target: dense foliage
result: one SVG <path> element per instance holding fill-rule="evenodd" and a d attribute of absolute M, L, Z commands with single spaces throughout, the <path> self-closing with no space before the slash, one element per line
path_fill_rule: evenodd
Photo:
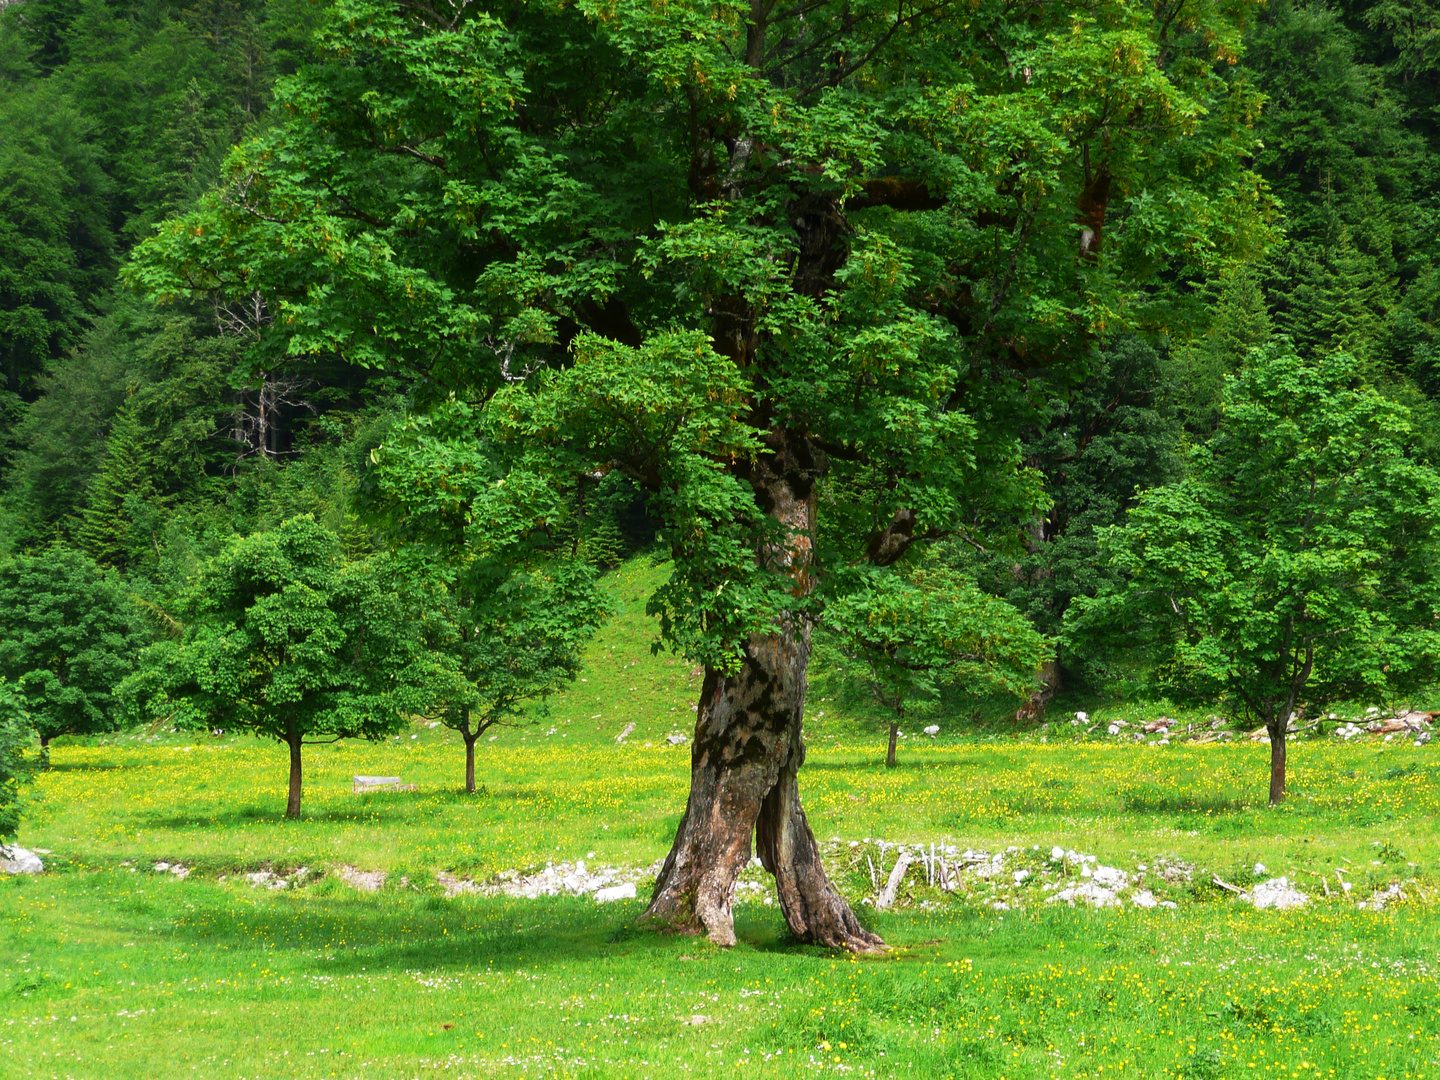
<path fill-rule="evenodd" d="M 30 720 L 21 697 L 7 681 L 0 677 L 0 843 L 13 838 L 18 830 L 21 805 L 21 787 L 34 771 L 36 762 L 30 751 L 32 743 L 32 733 Z"/>
<path fill-rule="evenodd" d="M 41 556 L 20 556 L 0 561 L 0 675 L 22 699 L 32 725 L 44 745 L 59 735 L 86 735 L 115 730 L 119 725 L 114 696 L 115 686 L 132 671 L 138 654 L 149 638 L 138 612 L 114 574 L 107 574 L 81 553 L 60 550 Z"/>
<path fill-rule="evenodd" d="M 599 615 L 589 583 L 558 605 L 546 590 L 584 580 L 658 537 L 675 570 L 653 601 L 671 645 L 722 667 L 778 617 L 884 603 L 915 563 L 943 561 L 960 597 L 999 596 L 1041 634 L 1056 635 L 1076 598 L 1126 594 L 1136 567 L 1099 558 L 1100 537 L 1154 488 L 1136 525 L 1187 484 L 1218 492 L 1248 473 L 1225 446 L 1250 410 L 1280 410 L 1246 357 L 1283 333 L 1298 362 L 1406 423 L 1403 459 L 1416 468 L 1440 456 L 1440 173 L 1435 54 L 1440 15 L 1427 6 L 1375 3 L 954 5 L 486 4 L 276 0 L 26 0 L 0 15 L 0 554 L 50 582 L 0 609 L 14 623 L 51 594 L 119 613 L 69 649 L 82 673 L 20 655 L 38 629 L 7 629 L 2 665 L 44 737 L 113 727 L 112 682 L 145 638 L 195 634 L 194 586 L 231 544 L 305 514 L 334 539 L 340 567 L 389 551 L 432 661 L 468 673 L 471 715 L 508 715 L 573 674 L 576 647 Z M 1133 677 L 1151 655 L 1101 635 L 1068 636 L 1035 703 L 1062 685 Z M 492 645 L 534 616 L 561 633 L 537 643 L 507 674 Z M 810 525 L 780 518 L 776 481 L 813 487 Z M 1383 596 L 1350 594 L 1356 626 L 1390 618 Z M 1247 510 L 1215 505 L 1211 524 L 1244 531 Z M 1261 589 L 1260 578 L 1233 568 L 1237 588 Z"/>
<path fill-rule="evenodd" d="M 284 743 L 290 750 L 291 784 L 287 817 L 300 815 L 302 745 L 361 737 L 374 740 L 390 736 L 451 691 L 455 680 L 424 643 L 387 559 L 379 557 L 346 563 L 335 536 L 308 516 L 290 519 L 277 530 L 234 541 L 207 565 L 180 608 L 187 626 L 180 639 L 163 641 L 145 650 L 140 669 L 121 688 L 143 716 L 164 716 L 178 728 L 242 730 Z"/>
<path fill-rule="evenodd" d="M 1303 361 L 1283 341 L 1252 354 L 1241 377 L 1229 384 L 1217 433 L 1191 453 L 1186 479 L 1145 492 L 1123 527 L 1107 529 L 1101 542 L 1124 581 L 1081 604 L 1070 631 L 1081 638 L 1109 628 L 1119 643 L 1147 651 L 1160 689 L 1180 700 L 1224 703 L 1267 728 L 1274 751 L 1271 802 L 1284 799 L 1284 737 L 1298 705 L 1320 710 L 1337 701 L 1392 698 L 1433 685 L 1440 648 L 1440 580 L 1437 576 L 1437 533 L 1440 529 L 1440 475 L 1410 452 L 1407 410 L 1356 382 L 1354 359 L 1343 352 Z"/>

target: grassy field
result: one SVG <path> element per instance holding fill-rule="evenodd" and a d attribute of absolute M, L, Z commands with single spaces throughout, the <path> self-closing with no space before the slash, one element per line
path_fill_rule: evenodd
<path fill-rule="evenodd" d="M 463 796 L 459 738 L 424 725 L 385 745 L 339 745 L 308 752 L 304 820 L 284 820 L 284 752 L 249 740 L 155 732 L 57 746 L 20 840 L 48 852 L 46 875 L 0 879 L 0 1077 L 638 1077 L 841 1073 L 865 1076 L 1025 1078 L 1440 1077 L 1440 759 L 1404 740 L 1303 738 L 1292 747 L 1292 799 L 1278 812 L 1264 807 L 1267 747 L 1251 742 L 1159 745 L 1105 736 L 1105 719 L 1144 719 L 1144 707 L 1098 709 L 1099 732 L 1061 722 L 1025 732 L 944 722 L 940 739 L 907 738 L 898 770 L 883 769 L 883 738 L 832 699 L 816 694 L 802 791 L 834 877 L 894 950 L 860 960 L 791 942 L 760 871 L 747 872 L 733 951 L 635 929 L 649 865 L 666 851 L 687 795 L 689 747 L 668 747 L 665 735 L 689 730 L 697 678 L 686 664 L 650 655 L 642 601 L 657 570 L 634 564 L 613 577 L 618 613 L 596 641 L 584 679 L 555 701 L 543 722 L 482 743 L 479 797 Z M 449 895 L 443 884 L 581 860 L 640 879 L 640 899 L 600 905 L 587 896 Z M 1005 872 L 942 890 L 915 869 L 889 912 L 869 906 L 899 842 L 1003 857 Z M 1166 906 L 1073 907 L 1054 898 L 1096 867 L 1112 867 Z M 1298 910 L 1258 910 L 1213 881 L 1243 889 L 1280 874 L 1311 898 Z M 353 774 L 401 775 L 416 791 L 352 795 Z M 378 892 L 357 891 L 341 869 L 387 874 Z M 1359 905 L 1400 886 L 1380 911 Z"/>

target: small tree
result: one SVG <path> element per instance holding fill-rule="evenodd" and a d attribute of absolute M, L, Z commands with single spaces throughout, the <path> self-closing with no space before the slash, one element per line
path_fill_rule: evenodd
<path fill-rule="evenodd" d="M 422 641 L 388 559 L 343 562 L 337 537 L 306 516 L 290 519 L 273 531 L 234 541 L 208 565 L 182 610 L 189 623 L 182 637 L 145 650 L 142 669 L 121 688 L 127 697 L 152 715 L 171 710 L 178 725 L 195 729 L 234 728 L 281 741 L 289 748 L 290 772 L 286 817 L 300 816 L 302 785 L 301 747 L 352 738 L 382 739 L 404 727 L 407 714 L 421 712 L 456 687 Z"/>
<path fill-rule="evenodd" d="M 446 616 L 454 631 L 443 651 L 448 662 L 458 665 L 463 696 L 449 705 L 440 718 L 444 724 L 460 733 L 466 746 L 466 793 L 475 794 L 475 743 L 491 727 L 523 714 L 529 702 L 544 698 L 564 683 L 575 680 L 581 667 L 581 649 L 605 616 L 606 604 L 595 586 L 594 571 L 581 561 L 566 561 L 527 570 L 514 567 L 497 580 L 472 570 L 451 585 L 447 593 Z"/>
<path fill-rule="evenodd" d="M 92 560 L 73 550 L 53 549 L 40 556 L 22 556 L 0 561 L 0 678 L 7 678 L 20 696 L 44 748 L 56 736 L 95 734 L 116 730 L 119 724 L 112 690 L 134 667 L 135 659 L 149 638 L 137 612 L 122 590 L 115 574 L 103 572 Z"/>
<path fill-rule="evenodd" d="M 1271 742 L 1270 803 L 1285 798 L 1286 729 L 1302 699 L 1319 709 L 1329 700 L 1407 692 L 1433 680 L 1440 648 L 1440 587 L 1435 575 L 1435 540 L 1440 518 L 1440 476 L 1411 455 L 1408 411 L 1358 381 L 1355 361 L 1344 353 L 1302 360 L 1284 340 L 1253 352 L 1244 371 L 1226 389 L 1218 432 L 1191 455 L 1189 479 L 1144 493 L 1124 527 L 1107 530 L 1103 543 L 1124 578 L 1118 586 L 1079 606 L 1067 632 L 1076 639 L 1098 633 L 1151 650 L 1156 688 L 1176 698 L 1207 702 L 1219 699 L 1266 726 Z"/>
<path fill-rule="evenodd" d="M 494 445 L 485 440 L 456 438 L 460 431 L 473 431 L 474 412 L 462 402 L 451 402 L 449 408 L 427 417 L 415 417 L 372 454 L 373 470 L 367 479 L 368 509 L 387 522 L 407 561 L 424 568 L 416 574 L 439 584 L 428 618 L 432 648 L 456 674 L 458 691 L 443 701 L 442 723 L 460 733 L 466 747 L 466 793 L 475 793 L 475 743 L 486 730 L 523 713 L 529 704 L 578 676 L 581 650 L 606 615 L 607 603 L 597 587 L 594 560 L 619 556 L 619 531 L 595 544 L 598 523 L 613 523 L 628 486 L 580 473 L 568 483 L 518 488 L 494 481 L 503 474 Z"/>
<path fill-rule="evenodd" d="M 25 709 L 22 697 L 9 682 L 0 676 L 0 842 L 12 839 L 18 831 L 21 808 L 19 794 L 20 787 L 34 772 L 36 761 L 29 752 L 33 737 L 30 719 Z"/>
<path fill-rule="evenodd" d="M 933 709 L 943 686 L 954 685 L 971 692 L 1001 692 L 1023 698 L 1034 689 L 1041 664 L 1051 656 L 1050 644 L 1009 603 L 980 591 L 973 583 L 953 571 L 935 569 L 904 576 L 891 572 L 871 573 L 865 587 L 850 592 L 826 609 L 822 633 L 834 642 L 840 672 L 863 687 L 890 715 L 886 766 L 896 767 L 899 727 L 904 718 Z"/>

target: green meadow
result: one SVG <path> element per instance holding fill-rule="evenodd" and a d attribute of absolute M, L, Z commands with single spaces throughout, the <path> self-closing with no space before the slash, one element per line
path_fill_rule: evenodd
<path fill-rule="evenodd" d="M 459 736 L 421 723 L 388 744 L 340 744 L 307 751 L 304 819 L 285 821 L 285 755 L 253 740 L 157 731 L 59 743 L 29 807 L 20 842 L 46 851 L 47 873 L 0 880 L 0 1075 L 19 1077 L 636 1077 L 829 1074 L 935 1078 L 1268 1077 L 1418 1078 L 1440 1076 L 1440 761 L 1406 740 L 1298 738 L 1292 747 L 1292 797 L 1279 811 L 1265 807 L 1266 745 L 1243 738 L 1204 744 L 1108 737 L 1107 720 L 1148 716 L 1146 708 L 1096 707 L 1090 734 L 1056 707 L 1047 726 L 945 721 L 935 740 L 907 731 L 896 770 L 883 768 L 884 736 L 817 683 L 802 791 L 831 876 L 892 949 L 877 958 L 836 954 L 789 940 L 763 871 L 747 870 L 735 912 L 740 945 L 730 951 L 637 927 L 654 861 L 665 855 L 687 795 L 689 752 L 665 736 L 688 732 L 697 676 L 671 657 L 651 655 L 642 598 L 657 570 L 635 563 L 612 578 L 617 612 L 592 645 L 585 674 L 536 721 L 481 743 L 481 794 L 465 797 Z M 638 898 L 599 904 L 588 895 L 507 896 L 499 881 L 582 860 L 638 882 Z M 950 889 L 917 862 L 887 911 L 873 907 L 898 843 L 952 850 Z M 1058 897 L 1089 880 L 1092 867 L 1123 871 L 1132 888 L 1103 909 Z M 1302 907 L 1260 910 L 1236 894 L 1280 874 L 1307 899 Z M 396 775 L 416 790 L 353 794 L 352 775 Z M 1004 858 L 1003 872 L 984 879 L 980 852 Z M 354 886 L 355 873 L 384 881 L 373 893 Z M 1141 886 L 1157 906 L 1136 906 Z"/>

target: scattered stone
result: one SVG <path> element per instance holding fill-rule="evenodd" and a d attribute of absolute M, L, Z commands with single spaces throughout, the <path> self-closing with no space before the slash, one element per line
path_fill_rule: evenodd
<path fill-rule="evenodd" d="M 1298 891 L 1291 885 L 1286 877 L 1282 876 L 1258 884 L 1250 891 L 1249 898 L 1257 909 L 1266 909 L 1273 908 L 1279 910 L 1302 907 L 1308 902 L 1308 896 Z"/>
<path fill-rule="evenodd" d="M 1119 902 L 1115 892 L 1090 881 L 1085 881 L 1078 885 L 1066 888 L 1047 899 L 1047 903 L 1062 901 L 1073 907 L 1078 900 L 1097 908 L 1112 906 L 1118 906 Z"/>
<path fill-rule="evenodd" d="M 1169 728 L 1174 725 L 1176 721 L 1171 718 L 1162 717 L 1144 724 L 1143 730 L 1147 733 L 1164 732 L 1168 732 Z"/>
<path fill-rule="evenodd" d="M 5 846 L 0 844 L 0 873 L 9 874 L 37 874 L 44 871 L 43 863 L 37 854 L 17 845 Z"/>
<path fill-rule="evenodd" d="M 344 865 L 337 868 L 334 872 L 345 884 L 359 891 L 366 892 L 376 892 L 382 887 L 388 875 L 385 871 L 372 871 L 368 872 L 360 871 L 349 865 Z"/>
<path fill-rule="evenodd" d="M 686 736 L 676 733 L 672 733 L 666 737 L 666 742 L 672 746 L 680 746 L 688 741 Z"/>
<path fill-rule="evenodd" d="M 1108 889 L 1115 890 L 1125 888 L 1129 883 L 1129 877 L 1123 870 L 1105 866 L 1097 866 L 1091 876 L 1094 883 Z"/>
<path fill-rule="evenodd" d="M 688 1026 L 701 1026 L 706 1024 L 712 1022 L 712 1018 L 703 1014 L 695 1014 L 682 1022 Z"/>
<path fill-rule="evenodd" d="M 1377 721 L 1368 725 L 1368 730 L 1373 732 L 1390 733 L 1410 732 L 1415 733 L 1427 732 L 1431 725 L 1432 719 L 1436 714 L 1412 711 L 1383 721 Z"/>
<path fill-rule="evenodd" d="M 245 878 L 252 887 L 264 886 L 271 890 L 282 890 L 288 887 L 289 883 L 284 877 L 278 876 L 268 870 L 246 873 Z"/>
<path fill-rule="evenodd" d="M 1158 902 L 1152 893 L 1148 890 L 1138 890 L 1132 896 L 1132 902 L 1135 906 L 1146 909 L 1151 909 L 1158 906 Z"/>
<path fill-rule="evenodd" d="M 444 889 L 446 898 L 450 899 L 466 893 L 478 893 L 483 890 L 471 880 L 457 877 L 445 871 L 441 871 L 436 874 L 437 883 Z M 385 875 L 380 874 L 382 883 Z M 371 889 L 365 891 L 375 891 Z"/>
<path fill-rule="evenodd" d="M 1360 901 L 1356 906 L 1361 910 L 1381 911 L 1391 902 L 1406 899 L 1399 883 L 1392 883 L 1387 889 L 1374 893 L 1369 901 Z"/>
<path fill-rule="evenodd" d="M 623 743 L 626 738 L 635 730 L 636 726 L 635 722 L 631 722 L 626 725 L 616 737 L 614 741 L 618 744 Z"/>
<path fill-rule="evenodd" d="M 364 793 L 383 790 L 404 791 L 416 791 L 416 784 L 403 784 L 400 777 L 361 776 L 357 775 L 353 777 L 352 793 Z"/>
<path fill-rule="evenodd" d="M 923 728 L 923 733 L 933 738 L 937 736 L 940 732 L 940 727 L 937 725 L 930 725 Z"/>
<path fill-rule="evenodd" d="M 637 895 L 636 884 L 632 882 L 615 886 L 599 889 L 593 894 L 596 901 L 600 903 L 630 899 L 635 899 Z"/>

